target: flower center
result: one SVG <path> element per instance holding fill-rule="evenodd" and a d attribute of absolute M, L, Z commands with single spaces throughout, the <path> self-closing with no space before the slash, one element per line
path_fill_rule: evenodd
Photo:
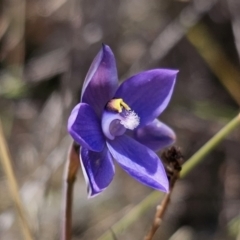
<path fill-rule="evenodd" d="M 124 114 L 119 114 L 123 116 L 122 120 L 120 121 L 120 125 L 121 124 L 126 128 L 132 130 L 136 128 L 139 124 L 140 120 L 139 116 L 133 111 L 131 110 L 127 110 L 122 113 Z"/>
<path fill-rule="evenodd" d="M 114 136 L 119 136 L 125 133 L 126 129 L 133 130 L 138 126 L 140 122 L 140 118 L 139 117 L 123 100 L 124 99 L 111 99 L 107 104 L 104 111 L 102 118 L 102 128 L 105 135 L 107 137 L 112 140 L 116 137 Z"/>

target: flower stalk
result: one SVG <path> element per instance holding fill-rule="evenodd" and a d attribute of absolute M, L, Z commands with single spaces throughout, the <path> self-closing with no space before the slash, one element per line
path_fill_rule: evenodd
<path fill-rule="evenodd" d="M 79 157 L 79 146 L 78 146 L 73 142 L 70 147 L 67 159 L 64 182 L 63 199 L 63 211 L 62 216 L 63 214 L 62 220 L 63 218 L 62 229 L 62 240 L 71 240 L 72 232 L 72 212 L 73 192 L 74 184 L 76 179 L 76 175 L 80 164 Z"/>

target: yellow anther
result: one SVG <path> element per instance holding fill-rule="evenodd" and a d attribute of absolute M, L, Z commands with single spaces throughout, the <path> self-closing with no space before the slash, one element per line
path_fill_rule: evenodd
<path fill-rule="evenodd" d="M 130 110 L 132 109 L 123 101 L 124 100 L 120 98 L 118 99 L 113 99 L 108 102 L 107 107 L 109 110 L 116 111 L 120 113 L 121 113 L 123 108 L 124 108 L 129 111 Z"/>
<path fill-rule="evenodd" d="M 125 109 L 129 111 L 130 110 L 132 109 L 121 99 L 122 100 L 121 104 Z"/>

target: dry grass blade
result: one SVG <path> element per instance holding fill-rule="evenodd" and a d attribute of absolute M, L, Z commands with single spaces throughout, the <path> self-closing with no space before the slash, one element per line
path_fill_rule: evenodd
<path fill-rule="evenodd" d="M 11 162 L 10 156 L 4 136 L 2 127 L 1 123 L 1 119 L 0 121 L 0 159 L 2 163 L 3 169 L 6 175 L 8 181 L 9 187 L 16 210 L 20 219 L 21 229 L 23 233 L 24 237 L 25 240 L 31 240 L 33 239 L 31 235 L 30 229 L 26 216 L 22 202 L 20 198 L 16 179 L 13 170 Z"/>
<path fill-rule="evenodd" d="M 228 91 L 235 101 L 240 105 L 240 93 L 239 95 L 240 87 L 240 71 L 232 63 L 228 58 L 221 47 L 216 40 L 214 40 L 209 31 L 203 24 L 197 24 L 188 32 L 187 37 L 190 42 L 194 46 L 213 72 L 219 79 L 223 85 Z"/>

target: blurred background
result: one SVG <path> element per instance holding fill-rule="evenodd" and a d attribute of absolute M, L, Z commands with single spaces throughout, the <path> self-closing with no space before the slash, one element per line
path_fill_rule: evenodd
<path fill-rule="evenodd" d="M 166 111 L 159 118 L 173 128 L 177 135 L 176 145 L 180 146 L 186 160 L 203 145 L 203 144 L 238 113 L 240 101 L 240 68 L 239 64 L 240 44 L 240 0 L 117 0 L 0 0 L 0 114 L 5 136 L 11 153 L 13 166 L 20 192 L 35 239 L 44 240 L 52 240 L 59 239 L 63 171 L 67 153 L 71 140 L 66 131 L 66 123 L 71 109 L 79 100 L 81 86 L 92 60 L 100 49 L 102 42 L 109 45 L 115 54 L 120 81 L 137 72 L 152 68 L 164 68 L 179 69 L 180 71 L 173 97 Z M 162 226 L 155 239 L 188 240 L 240 239 L 240 130 L 238 129 L 228 137 L 196 168 L 183 180 L 178 182 Z M 88 201 L 86 187 L 81 171 L 79 171 L 74 191 L 73 232 L 73 239 L 94 240 L 107 230 L 152 191 L 129 177 L 119 167 L 113 182 L 104 193 Z M 19 240 L 23 239 L 7 183 L 6 175 L 0 164 L 0 240 Z M 116 240 L 141 240 L 149 228 L 156 208 L 153 206 Z"/>

